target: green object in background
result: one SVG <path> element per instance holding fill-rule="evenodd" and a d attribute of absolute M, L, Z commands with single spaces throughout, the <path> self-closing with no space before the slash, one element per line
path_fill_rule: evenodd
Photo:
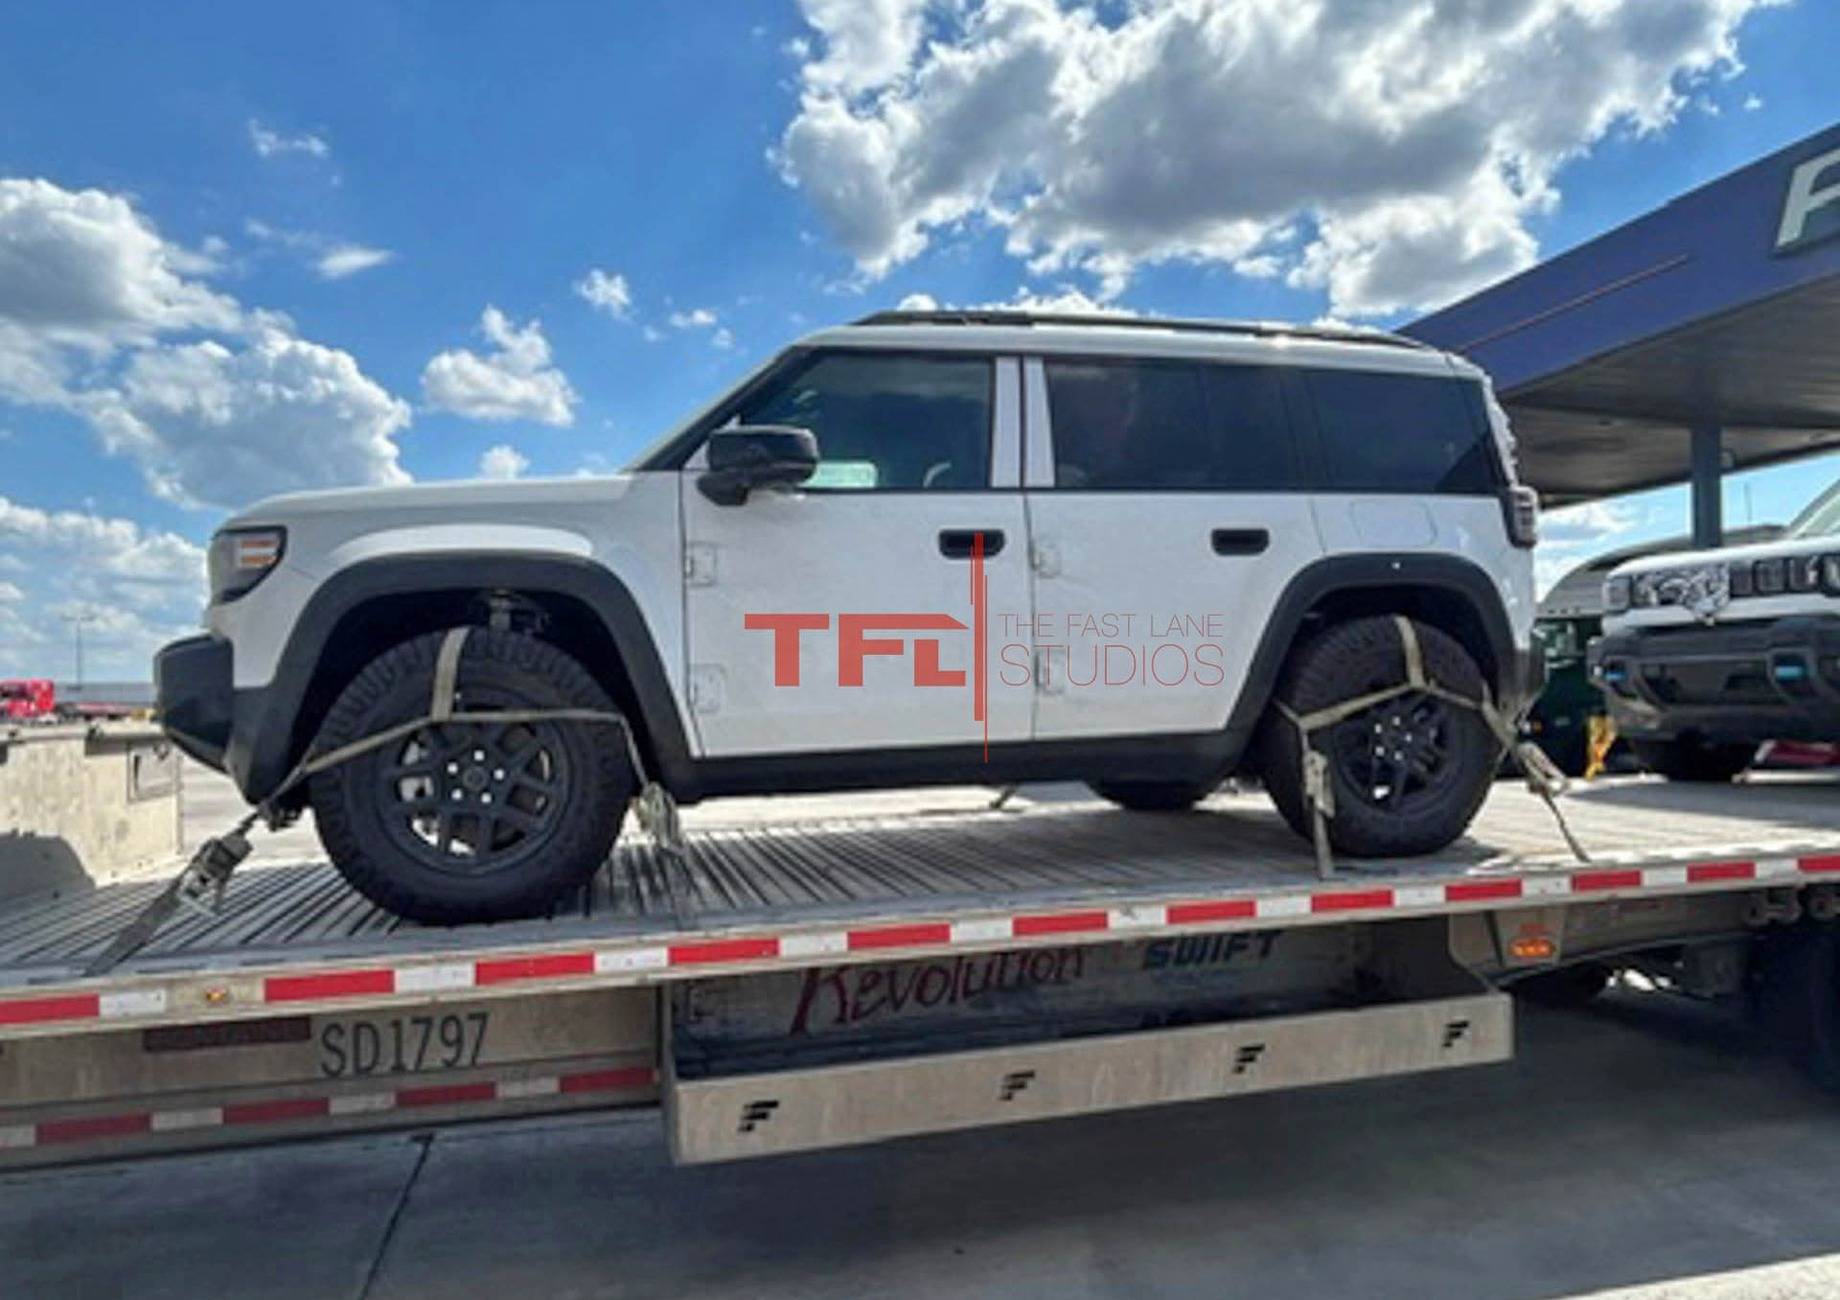
<path fill-rule="evenodd" d="M 1525 726 L 1531 737 L 1567 776 L 1583 776 L 1587 766 L 1591 716 L 1605 713 L 1602 696 L 1589 680 L 1584 649 L 1601 630 L 1601 617 L 1543 619 L 1532 629 L 1546 655 L 1547 675 L 1546 685 L 1528 716 Z"/>

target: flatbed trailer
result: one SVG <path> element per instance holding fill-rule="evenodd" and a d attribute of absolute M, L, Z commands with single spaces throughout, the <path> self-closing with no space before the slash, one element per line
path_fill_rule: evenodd
<path fill-rule="evenodd" d="M 1715 788 L 1621 779 L 1581 789 L 1561 802 L 1589 862 L 1571 856 L 1545 807 L 1514 783 L 1500 783 L 1467 838 L 1433 858 L 1339 864 L 1328 880 L 1260 794 L 1219 794 L 1191 814 L 1134 814 L 1079 800 L 991 811 L 795 820 L 693 829 L 681 859 L 630 836 L 589 889 L 544 920 L 446 929 L 418 927 L 377 911 L 322 861 L 244 869 L 216 914 L 180 913 L 139 952 L 99 978 L 83 968 L 161 887 L 157 880 L 14 902 L 0 917 L 0 1164 L 30 1164 L 352 1130 L 613 1105 L 661 1105 L 674 1155 L 689 1162 L 771 1154 L 967 1127 L 1507 1060 L 1512 1053 L 1512 983 L 1565 970 L 1633 969 L 1688 994 L 1728 996 L 1767 987 L 1795 1042 L 1829 1041 L 1832 920 L 1840 911 L 1840 779 L 1799 773 Z"/>

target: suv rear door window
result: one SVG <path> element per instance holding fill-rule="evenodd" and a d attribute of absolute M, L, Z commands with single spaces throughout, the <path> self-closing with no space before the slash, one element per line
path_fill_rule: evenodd
<path fill-rule="evenodd" d="M 1492 494 L 1502 486 L 1493 441 L 1485 419 L 1477 417 L 1483 406 L 1464 389 L 1477 387 L 1470 381 L 1435 376 L 1314 368 L 1303 372 L 1319 426 L 1330 491 Z"/>
<path fill-rule="evenodd" d="M 810 430 L 818 440 L 820 464 L 805 487 L 821 490 L 968 490 L 986 487 L 989 482 L 992 368 L 990 359 L 840 352 L 824 354 L 758 394 L 736 413 L 739 423 L 790 425 Z"/>
<path fill-rule="evenodd" d="M 1078 489 L 1223 491 L 1274 490 L 1293 485 L 1292 439 L 1283 401 L 1281 378 L 1276 368 L 1153 361 L 1049 361 L 1046 368 L 1058 487 Z"/>

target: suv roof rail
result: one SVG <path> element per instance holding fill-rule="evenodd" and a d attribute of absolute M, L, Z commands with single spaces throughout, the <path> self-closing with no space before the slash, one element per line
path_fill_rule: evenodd
<path fill-rule="evenodd" d="M 1436 350 L 1418 340 L 1383 331 L 1329 326 L 1299 326 L 1275 322 L 1136 316 L 1118 314 L 1039 312 L 1015 309 L 939 309 L 935 310 L 889 310 L 876 312 L 851 323 L 857 326 L 929 325 L 956 326 L 1059 326 L 1143 329 L 1272 338 L 1293 338 L 1394 347 L 1425 351 Z"/>

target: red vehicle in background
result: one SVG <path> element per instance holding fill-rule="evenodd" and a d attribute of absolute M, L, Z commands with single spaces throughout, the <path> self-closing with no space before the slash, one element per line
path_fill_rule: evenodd
<path fill-rule="evenodd" d="M 0 721 L 9 722 L 47 720 L 55 716 L 55 687 L 51 679 L 0 679 Z"/>

